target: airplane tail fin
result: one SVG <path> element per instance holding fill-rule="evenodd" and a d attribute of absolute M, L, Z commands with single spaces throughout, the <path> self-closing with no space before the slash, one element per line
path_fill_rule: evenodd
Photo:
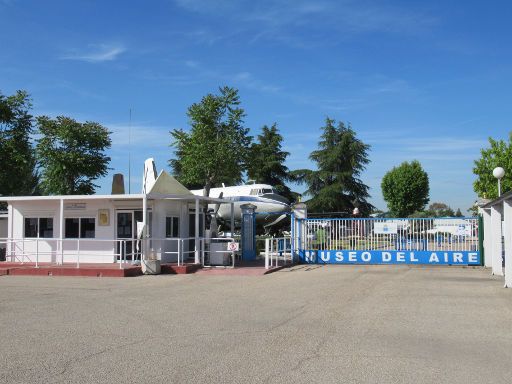
<path fill-rule="evenodd" d="M 153 158 L 147 158 L 144 164 L 143 183 L 142 193 L 145 194 L 149 193 L 157 178 L 157 172 L 155 162 Z"/>

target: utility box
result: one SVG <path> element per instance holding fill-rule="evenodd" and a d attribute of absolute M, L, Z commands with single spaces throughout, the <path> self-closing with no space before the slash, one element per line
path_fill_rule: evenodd
<path fill-rule="evenodd" d="M 211 242 L 210 245 L 210 265 L 215 266 L 226 266 L 230 264 L 230 257 L 231 253 L 227 249 L 227 243 L 223 242 Z"/>

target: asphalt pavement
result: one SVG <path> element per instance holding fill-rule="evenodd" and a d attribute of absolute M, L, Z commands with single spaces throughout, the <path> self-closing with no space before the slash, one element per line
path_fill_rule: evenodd
<path fill-rule="evenodd" d="M 165 275 L 130 278 L 85 278 L 0 276 L 0 383 L 356 383 L 512 383 L 512 290 L 503 288 L 502 279 L 490 276 L 490 271 L 480 268 L 383 266 L 297 266 L 264 276 Z"/>

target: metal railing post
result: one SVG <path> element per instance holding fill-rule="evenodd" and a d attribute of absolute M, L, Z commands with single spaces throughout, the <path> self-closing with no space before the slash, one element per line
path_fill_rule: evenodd
<path fill-rule="evenodd" d="M 267 238 L 265 240 L 265 269 L 269 270 L 269 254 L 270 240 L 271 239 Z"/>
<path fill-rule="evenodd" d="M 36 266 L 34 267 L 39 268 L 38 262 L 39 256 L 39 240 L 37 237 L 36 242 Z"/>
<path fill-rule="evenodd" d="M 201 240 L 201 252 L 202 260 L 202 264 L 204 267 L 205 251 L 205 241 L 204 236 Z"/>
<path fill-rule="evenodd" d="M 77 242 L 77 268 L 80 268 L 80 240 L 78 237 Z"/>
<path fill-rule="evenodd" d="M 177 257 L 177 265 L 180 266 L 180 258 L 182 250 L 182 241 L 183 240 L 179 239 L 176 241 L 178 242 Z"/>
<path fill-rule="evenodd" d="M 127 241 L 125 240 L 122 241 L 123 254 L 120 258 L 121 263 L 120 263 L 124 269 L 123 261 L 123 257 L 124 259 L 124 264 L 126 264 L 127 260 Z M 121 246 L 120 244 L 120 248 L 121 250 Z M 122 269 L 121 267 L 120 269 Z"/>
<path fill-rule="evenodd" d="M 204 268 L 205 255 L 205 251 L 204 246 L 205 246 L 204 242 L 204 238 L 203 237 L 201 244 L 201 264 Z"/>

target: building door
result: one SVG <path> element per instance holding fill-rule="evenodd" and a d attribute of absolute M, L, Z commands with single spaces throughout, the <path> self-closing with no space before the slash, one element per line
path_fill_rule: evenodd
<path fill-rule="evenodd" d="M 141 253 L 141 243 L 138 229 L 143 221 L 143 211 L 139 209 L 140 210 L 117 210 L 117 231 L 116 235 L 117 239 L 126 240 L 126 260 L 135 260 L 140 259 Z M 148 210 L 147 236 L 150 237 L 150 232 L 152 221 L 152 212 Z M 120 254 L 119 245 L 116 253 Z"/>
<path fill-rule="evenodd" d="M 117 211 L 117 227 L 116 238 L 119 239 L 126 240 L 126 260 L 133 260 L 134 229 L 133 211 Z M 119 250 L 120 244 L 118 241 L 117 246 L 117 253 L 120 254 L 124 252 L 124 249 Z"/>

